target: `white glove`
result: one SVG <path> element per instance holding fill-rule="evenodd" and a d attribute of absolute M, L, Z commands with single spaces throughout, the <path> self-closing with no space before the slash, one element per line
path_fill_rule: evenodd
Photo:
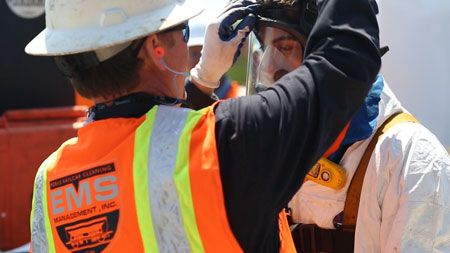
<path fill-rule="evenodd" d="M 205 35 L 205 40 L 200 59 L 197 65 L 190 71 L 192 80 L 203 86 L 214 89 L 218 87 L 222 76 L 230 69 L 239 54 L 239 51 L 248 35 L 255 24 L 256 18 L 254 15 L 250 14 L 252 9 L 244 9 L 241 5 L 239 9 L 230 8 L 226 13 L 221 15 L 215 22 L 208 24 Z M 234 30 L 231 30 L 231 25 L 235 23 L 238 19 L 243 19 Z"/>

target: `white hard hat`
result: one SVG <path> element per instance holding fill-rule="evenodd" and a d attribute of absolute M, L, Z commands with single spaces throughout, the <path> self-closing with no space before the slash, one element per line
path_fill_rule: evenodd
<path fill-rule="evenodd" d="M 130 41 L 147 36 L 149 34 L 166 29 L 184 22 L 199 14 L 204 9 L 197 0 L 46 0 L 45 6 L 46 16 L 46 28 L 25 47 L 26 54 L 52 56 L 73 54 L 91 51 L 113 50 L 117 52 L 129 45 Z"/>
<path fill-rule="evenodd" d="M 221 13 L 229 2 L 229 0 L 214 0 L 212 1 L 206 1 L 202 4 L 205 9 L 202 14 L 194 18 L 189 21 L 190 33 L 190 38 L 188 42 L 188 47 L 195 46 L 203 46 L 205 33 L 207 25 L 217 18 Z"/>
<path fill-rule="evenodd" d="M 202 23 L 197 22 L 193 24 L 192 21 L 189 25 L 190 29 L 190 37 L 188 42 L 188 46 L 190 47 L 195 46 L 203 46 L 204 42 L 204 38 L 206 29 L 206 22 Z"/>

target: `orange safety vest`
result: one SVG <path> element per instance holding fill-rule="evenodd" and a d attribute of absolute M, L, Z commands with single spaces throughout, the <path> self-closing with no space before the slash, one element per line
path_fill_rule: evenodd
<path fill-rule="evenodd" d="M 215 136 L 215 118 L 212 106 L 200 111 L 164 106 L 156 106 L 141 118 L 117 118 L 94 122 L 79 130 L 78 137 L 66 142 L 42 164 L 36 176 L 31 220 L 32 242 L 32 252 L 219 252 L 243 252 L 230 228 L 224 203 Z M 283 211 L 280 215 L 280 239 L 282 252 L 296 252 Z"/>
<path fill-rule="evenodd" d="M 232 81 L 230 85 L 230 87 L 227 93 L 225 98 L 233 98 L 237 97 L 241 95 L 245 95 L 245 92 L 244 94 L 240 94 L 242 89 L 238 82 L 236 81 Z"/>

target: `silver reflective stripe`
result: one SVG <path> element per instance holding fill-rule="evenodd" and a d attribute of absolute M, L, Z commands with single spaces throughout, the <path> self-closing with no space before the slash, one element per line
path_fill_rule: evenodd
<path fill-rule="evenodd" d="M 191 252 L 189 242 L 185 233 L 179 203 L 176 187 L 173 177 L 177 156 L 179 139 L 185 125 L 186 118 L 188 113 L 188 109 L 183 109 L 164 106 L 159 106 L 154 123 L 150 141 L 148 165 L 149 166 L 148 177 L 149 196 L 155 234 L 158 244 L 160 252 Z"/>
<path fill-rule="evenodd" d="M 34 205 L 33 214 L 31 224 L 31 236 L 32 248 L 33 252 L 38 253 L 49 252 L 48 245 L 47 236 L 45 228 L 45 218 L 43 198 L 45 184 L 44 180 L 45 166 L 42 166 L 39 170 L 36 176 L 34 190 L 34 201 L 33 199 Z"/>

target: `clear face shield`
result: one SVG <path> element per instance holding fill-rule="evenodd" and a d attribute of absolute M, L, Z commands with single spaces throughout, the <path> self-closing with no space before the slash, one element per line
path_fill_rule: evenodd
<path fill-rule="evenodd" d="M 252 32 L 249 38 L 249 50 L 247 72 L 247 79 L 246 83 L 248 95 L 254 94 L 267 89 L 286 74 L 292 71 L 301 65 L 303 58 L 304 47 L 302 42 L 299 39 L 288 32 L 279 28 L 269 26 L 265 26 Z"/>

